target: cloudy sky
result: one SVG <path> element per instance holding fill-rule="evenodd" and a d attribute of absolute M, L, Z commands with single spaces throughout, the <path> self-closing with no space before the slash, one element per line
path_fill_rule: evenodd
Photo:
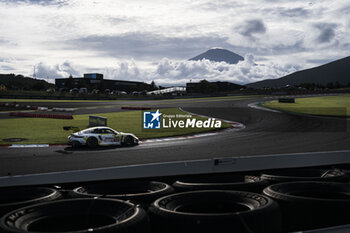
<path fill-rule="evenodd" d="M 0 73 L 13 73 L 33 76 L 34 67 L 38 78 L 52 79 L 71 75 L 79 76 L 87 72 L 99 72 L 109 79 L 137 80 L 149 82 L 153 80 L 159 85 L 182 85 L 190 80 L 195 81 L 203 79 L 212 80 L 225 80 L 243 84 L 268 78 L 277 78 L 294 71 L 319 65 L 350 55 L 350 2 L 345 0 L 320 1 L 256 0 L 245 1 L 225 0 L 146 0 L 123 1 L 119 0 L 0 0 Z M 236 65 L 206 61 L 188 61 L 188 59 L 214 47 L 226 48 L 246 58 Z"/>

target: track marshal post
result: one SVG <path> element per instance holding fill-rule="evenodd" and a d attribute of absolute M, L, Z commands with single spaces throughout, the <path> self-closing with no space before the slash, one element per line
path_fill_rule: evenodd
<path fill-rule="evenodd" d="M 107 126 L 107 118 L 96 116 L 89 116 L 89 127 L 102 126 Z"/>

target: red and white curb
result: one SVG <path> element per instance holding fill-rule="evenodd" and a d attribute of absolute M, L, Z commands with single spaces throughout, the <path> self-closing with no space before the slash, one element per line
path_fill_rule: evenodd
<path fill-rule="evenodd" d="M 205 137 L 210 136 L 214 136 L 219 134 L 223 132 L 223 131 L 230 130 L 230 128 L 227 129 L 218 131 L 219 132 L 204 133 L 200 133 L 192 135 L 184 136 L 178 136 L 163 138 L 153 139 L 149 139 L 141 140 L 140 143 L 149 143 L 160 142 L 164 142 L 180 140 L 191 139 Z"/>
<path fill-rule="evenodd" d="M 47 144 L 14 144 L 8 147 L 11 148 L 37 148 L 44 147 L 48 147 L 51 145 Z"/>
<path fill-rule="evenodd" d="M 254 102 L 256 103 L 252 103 L 248 104 L 248 107 L 260 110 L 272 112 L 277 113 L 281 113 L 280 111 L 264 107 L 258 105 L 263 103 L 265 102 Z"/>
<path fill-rule="evenodd" d="M 172 141 L 181 140 L 190 139 L 202 137 L 209 136 L 213 136 L 218 134 L 216 133 L 204 133 L 202 134 L 191 135 L 185 136 L 178 136 L 170 137 L 166 138 L 152 139 L 141 140 L 140 143 L 145 143 L 162 142 Z"/>
<path fill-rule="evenodd" d="M 14 144 L 10 145 L 0 145 L 0 148 L 39 148 L 52 147 L 63 146 L 67 146 L 67 144 Z"/>

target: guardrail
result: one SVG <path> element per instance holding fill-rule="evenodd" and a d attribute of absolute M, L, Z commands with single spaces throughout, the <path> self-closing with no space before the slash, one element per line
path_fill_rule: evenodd
<path fill-rule="evenodd" d="M 318 152 L 283 154 L 252 156 L 219 158 L 197 160 L 181 161 L 122 166 L 81 170 L 75 171 L 66 171 L 40 174 L 24 175 L 0 177 L 0 187 L 4 187 L 28 185 L 35 185 L 65 183 L 80 182 L 97 181 L 113 179 L 124 179 L 171 176 L 180 175 L 203 174 L 230 172 L 253 171 L 280 168 L 289 168 L 315 166 L 333 165 L 338 164 L 350 163 L 350 150 L 344 151 Z"/>
<path fill-rule="evenodd" d="M 12 112 L 11 111 L 10 116 L 20 117 L 24 117 L 41 118 L 45 118 L 62 119 L 73 119 L 73 117 L 72 115 L 68 115 L 50 114 L 33 113 L 19 112 Z"/>
<path fill-rule="evenodd" d="M 278 99 L 279 103 L 295 103 L 295 98 L 280 98 Z"/>
<path fill-rule="evenodd" d="M 151 110 L 151 107 L 134 106 L 122 106 L 121 109 L 130 110 Z"/>

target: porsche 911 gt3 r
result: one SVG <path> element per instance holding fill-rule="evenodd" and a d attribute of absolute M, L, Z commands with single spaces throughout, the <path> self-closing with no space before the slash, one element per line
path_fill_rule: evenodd
<path fill-rule="evenodd" d="M 74 147 L 78 147 L 83 145 L 87 145 L 88 147 L 105 146 L 125 145 L 129 146 L 138 144 L 139 140 L 134 134 L 128 133 L 119 132 L 111 128 L 107 127 L 93 127 L 71 134 L 68 138 L 68 144 Z"/>

